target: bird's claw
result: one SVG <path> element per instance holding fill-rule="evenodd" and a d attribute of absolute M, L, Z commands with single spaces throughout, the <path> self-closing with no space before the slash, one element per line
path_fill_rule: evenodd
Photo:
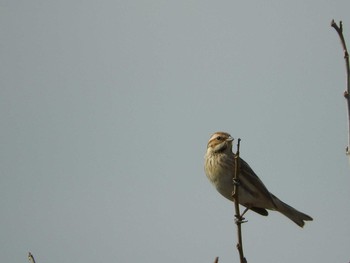
<path fill-rule="evenodd" d="M 236 224 L 240 224 L 248 222 L 248 220 L 244 220 L 246 219 L 244 217 L 235 215 L 235 222 Z"/>

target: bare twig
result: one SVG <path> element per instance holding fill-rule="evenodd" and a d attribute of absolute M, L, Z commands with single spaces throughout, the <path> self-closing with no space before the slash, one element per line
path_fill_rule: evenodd
<path fill-rule="evenodd" d="M 35 263 L 35 261 L 34 256 L 30 253 L 32 252 L 28 252 L 28 259 L 30 263 Z"/>
<path fill-rule="evenodd" d="M 346 155 L 350 155 L 350 104 L 350 99 L 349 95 L 350 91 L 350 73 L 349 58 L 349 54 L 347 50 L 346 43 L 344 38 L 343 31 L 342 21 L 339 22 L 339 26 L 335 23 L 334 18 L 331 22 L 331 26 L 335 29 L 339 36 L 341 43 L 343 49 L 345 62 L 346 70 L 346 89 L 344 93 L 344 96 L 347 102 L 348 118 L 348 144 L 346 148 Z"/>
<path fill-rule="evenodd" d="M 240 213 L 239 204 L 239 196 L 238 192 L 239 184 L 239 172 L 240 166 L 239 159 L 240 143 L 241 139 L 238 139 L 237 148 L 237 152 L 236 152 L 234 161 L 235 163 L 234 177 L 233 179 L 234 189 L 232 195 L 234 199 L 235 210 L 235 214 L 237 229 L 238 242 L 236 247 L 237 247 L 239 254 L 241 263 L 247 263 L 247 261 L 245 257 L 244 258 L 242 237 L 241 224 L 245 222 L 243 217 Z"/>

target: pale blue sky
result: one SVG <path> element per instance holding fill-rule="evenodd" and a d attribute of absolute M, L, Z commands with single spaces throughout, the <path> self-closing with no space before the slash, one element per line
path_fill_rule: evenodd
<path fill-rule="evenodd" d="M 206 178 L 203 169 L 203 159 L 210 134 L 218 130 L 230 132 L 234 138 L 242 138 L 241 154 L 275 195 L 296 208 L 311 215 L 315 219 L 301 229 L 279 213 L 273 212 L 266 218 L 253 213 L 247 213 L 248 223 L 244 225 L 244 244 L 248 262 L 349 262 L 350 232 L 350 182 L 349 163 L 345 155 L 346 137 L 346 108 L 342 94 L 345 88 L 345 72 L 343 56 L 337 34 L 330 26 L 331 19 L 343 20 L 347 39 L 350 46 L 350 1 L 112 1 L 108 0 L 96 1 L 23 1 L 0 1 L 0 75 L 0 155 L 0 253 L 2 262 L 26 262 L 28 250 L 33 253 L 38 263 L 89 262 L 212 262 L 217 255 L 221 262 L 238 262 L 235 226 L 233 222 L 233 205 L 218 194 Z"/>

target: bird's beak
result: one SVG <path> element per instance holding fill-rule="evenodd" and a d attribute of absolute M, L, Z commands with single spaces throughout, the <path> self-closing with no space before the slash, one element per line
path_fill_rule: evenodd
<path fill-rule="evenodd" d="M 231 142 L 235 139 L 234 138 L 233 139 L 230 135 L 226 140 L 226 141 Z"/>

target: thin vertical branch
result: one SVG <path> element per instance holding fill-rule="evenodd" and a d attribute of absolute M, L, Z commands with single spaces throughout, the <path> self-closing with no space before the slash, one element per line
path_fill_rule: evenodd
<path fill-rule="evenodd" d="M 237 151 L 235 155 L 234 162 L 235 162 L 233 183 L 234 187 L 234 189 L 232 195 L 234 199 L 235 211 L 235 215 L 237 228 L 237 232 L 238 242 L 236 247 L 237 247 L 239 254 L 241 263 L 247 263 L 247 261 L 245 257 L 244 256 L 243 248 L 242 235 L 241 225 L 244 221 L 243 222 L 244 219 L 240 213 L 239 202 L 239 196 L 238 192 L 240 182 L 239 181 L 239 175 L 240 165 L 239 161 L 240 143 L 241 139 L 238 139 L 237 147 Z"/>
<path fill-rule="evenodd" d="M 28 259 L 30 263 L 35 263 L 35 261 L 34 256 L 30 253 L 32 252 L 28 252 Z"/>
<path fill-rule="evenodd" d="M 349 58 L 349 54 L 347 50 L 346 44 L 343 33 L 343 28 L 342 21 L 339 22 L 339 26 L 335 23 L 334 18 L 331 22 L 331 26 L 335 29 L 339 36 L 341 43 L 343 49 L 345 62 L 346 70 L 346 89 L 344 93 L 344 96 L 347 102 L 348 122 L 348 144 L 346 148 L 346 154 L 350 156 L 350 95 L 349 97 L 350 91 L 350 73 Z"/>

